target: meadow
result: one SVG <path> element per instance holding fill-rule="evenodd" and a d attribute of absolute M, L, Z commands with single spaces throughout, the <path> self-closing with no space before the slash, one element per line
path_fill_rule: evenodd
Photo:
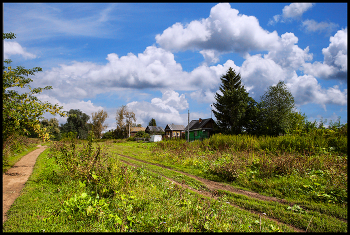
<path fill-rule="evenodd" d="M 117 140 L 95 141 L 90 137 L 87 142 L 70 138 L 53 143 L 38 158 L 35 168 L 22 193 L 9 210 L 8 219 L 3 225 L 3 232 L 221 232 L 303 232 L 347 232 L 347 136 L 325 131 L 324 135 L 296 135 L 273 137 L 259 137 L 244 135 L 235 136 L 217 135 L 202 141 L 187 142 L 183 140 L 173 140 L 151 143 Z M 243 191 L 254 192 L 266 197 L 274 197 L 284 201 L 260 200 L 249 196 L 224 190 L 214 190 L 194 176 L 224 184 Z"/>

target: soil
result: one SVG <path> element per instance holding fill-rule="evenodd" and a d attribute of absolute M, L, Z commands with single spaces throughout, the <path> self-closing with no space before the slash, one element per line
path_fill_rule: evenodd
<path fill-rule="evenodd" d="M 33 171 L 34 166 L 36 162 L 37 157 L 46 149 L 46 146 L 37 145 L 40 148 L 33 151 L 24 156 L 11 168 L 7 172 L 3 173 L 3 224 L 7 219 L 7 212 L 16 199 L 21 193 L 21 191 L 24 187 L 26 182 Z"/>

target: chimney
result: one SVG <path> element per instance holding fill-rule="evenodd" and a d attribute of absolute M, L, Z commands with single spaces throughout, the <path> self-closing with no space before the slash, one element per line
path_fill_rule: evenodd
<path fill-rule="evenodd" d="M 201 123 L 202 119 L 200 117 L 199 119 L 199 123 Z"/>

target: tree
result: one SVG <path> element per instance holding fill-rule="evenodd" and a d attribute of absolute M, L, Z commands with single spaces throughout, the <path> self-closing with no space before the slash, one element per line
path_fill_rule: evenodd
<path fill-rule="evenodd" d="M 300 119 L 302 117 L 293 114 L 294 112 L 293 110 L 295 106 L 294 98 L 287 88 L 283 81 L 281 81 L 275 86 L 270 86 L 263 96 L 261 97 L 260 108 L 260 114 L 261 134 L 276 136 L 280 134 L 284 134 L 293 129 L 293 122 L 296 118 Z"/>
<path fill-rule="evenodd" d="M 218 127 L 221 132 L 231 134 L 239 134 L 243 132 L 246 128 L 249 122 L 249 118 L 254 116 L 255 114 L 251 112 L 257 111 L 255 107 L 254 109 L 255 101 L 249 96 L 244 87 L 241 83 L 241 78 L 240 74 L 236 74 L 236 72 L 230 67 L 226 74 L 220 78 L 222 83 L 219 88 L 221 94 L 217 92 L 215 95 L 215 98 L 217 102 L 213 104 L 216 110 L 212 110 L 217 120 Z M 247 116 L 247 110 L 250 110 L 249 116 Z"/>
<path fill-rule="evenodd" d="M 38 72 L 43 70 L 39 67 L 36 67 L 32 69 L 26 69 L 20 65 L 15 68 L 3 65 L 3 106 L 2 125 L 3 129 L 2 136 L 4 141 L 10 136 L 16 133 L 21 134 L 29 134 L 32 129 L 37 135 L 45 141 L 49 139 L 49 134 L 45 128 L 40 125 L 40 119 L 43 119 L 43 114 L 47 112 L 51 113 L 53 115 L 59 114 L 61 116 L 66 116 L 66 114 L 58 104 L 53 105 L 47 102 L 41 101 L 35 96 L 45 90 L 49 90 L 53 88 L 50 85 L 43 88 L 32 88 L 29 84 L 34 81 L 28 76 L 33 76 Z M 3 40 L 16 38 L 14 33 L 3 33 Z M 29 92 L 20 93 L 17 88 L 28 88 Z M 5 60 L 3 64 L 10 65 L 12 61 L 10 60 Z"/>
<path fill-rule="evenodd" d="M 61 139 L 61 135 L 59 127 L 59 123 L 57 119 L 56 118 L 52 118 L 50 119 L 44 119 L 41 121 L 41 125 L 45 128 L 46 128 L 48 132 L 50 135 L 50 139 L 56 140 L 60 140 Z"/>
<path fill-rule="evenodd" d="M 129 129 L 132 125 L 133 121 L 136 122 L 136 118 L 134 112 L 128 110 L 126 105 L 124 105 L 119 108 L 118 109 L 116 115 L 117 129 L 115 130 L 116 136 L 116 138 L 123 138 L 127 137 L 129 133 Z"/>
<path fill-rule="evenodd" d="M 156 124 L 156 120 L 153 118 L 152 118 L 149 123 L 148 126 L 158 126 Z"/>
<path fill-rule="evenodd" d="M 106 129 L 109 126 L 103 124 L 108 116 L 108 113 L 103 110 L 99 110 L 98 112 L 92 113 L 92 129 L 95 136 L 95 138 L 96 138 L 100 139 L 102 136 L 102 131 Z"/>
<path fill-rule="evenodd" d="M 61 132 L 67 133 L 70 132 L 76 132 L 77 134 L 77 138 L 81 139 L 85 139 L 88 137 L 88 133 L 90 129 L 88 123 L 87 123 L 90 118 L 90 116 L 89 116 L 78 109 L 71 109 L 70 111 L 69 109 L 67 121 L 64 125 L 61 126 Z"/>
<path fill-rule="evenodd" d="M 135 135 L 135 137 L 144 138 L 149 138 L 150 137 L 148 133 L 145 133 L 145 131 L 138 131 Z"/>

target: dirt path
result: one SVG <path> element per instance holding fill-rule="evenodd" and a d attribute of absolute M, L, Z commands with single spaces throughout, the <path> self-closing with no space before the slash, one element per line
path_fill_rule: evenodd
<path fill-rule="evenodd" d="M 275 201 L 281 203 L 288 204 L 292 204 L 285 200 L 272 197 L 265 196 L 257 193 L 243 190 L 234 188 L 234 187 L 221 183 L 209 180 L 202 178 L 183 172 L 175 170 L 160 164 L 152 163 L 142 160 L 127 156 L 121 154 L 117 154 L 130 159 L 135 160 L 149 164 L 156 165 L 186 175 L 204 183 L 211 192 L 201 191 L 192 188 L 185 184 L 181 184 L 177 182 L 170 178 L 163 176 L 164 177 L 173 183 L 196 192 L 199 194 L 217 199 L 221 197 L 217 195 L 216 190 L 219 189 L 229 191 L 234 193 L 241 194 L 261 200 L 270 201 Z M 289 225 L 288 226 L 292 228 L 297 232 L 305 232 L 305 230 Z M 267 217 L 267 216 L 262 213 L 252 210 L 248 210 L 252 213 Z M 121 159 L 119 159 L 123 162 L 127 164 L 136 167 L 140 167 L 136 165 Z M 269 219 L 274 221 L 278 223 L 286 224 L 274 218 L 268 217 Z M 238 206 L 232 204 L 230 205 L 238 208 L 243 209 Z"/>
<path fill-rule="evenodd" d="M 7 219 L 7 212 L 17 197 L 20 196 L 21 191 L 24 187 L 27 180 L 32 173 L 36 160 L 40 153 L 41 153 L 45 150 L 47 146 L 38 145 L 39 149 L 33 151 L 24 156 L 11 168 L 7 172 L 3 174 L 3 224 Z"/>

